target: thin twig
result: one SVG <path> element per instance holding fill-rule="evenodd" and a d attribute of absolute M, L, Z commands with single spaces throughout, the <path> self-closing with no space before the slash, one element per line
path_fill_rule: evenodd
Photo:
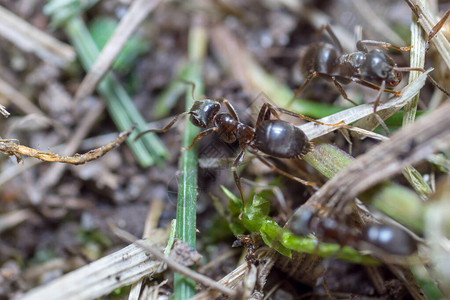
<path fill-rule="evenodd" d="M 365 154 L 360 156 L 356 159 L 346 168 L 330 180 L 316 193 L 307 201 L 306 206 L 313 207 L 317 205 L 342 208 L 359 194 L 381 181 L 399 172 L 405 167 L 425 159 L 435 152 L 450 148 L 450 118 L 447 117 L 450 113 L 450 103 L 447 103 L 434 112 L 422 118 L 415 123 L 403 128 L 393 135 L 391 139 L 378 145 Z"/>
<path fill-rule="evenodd" d="M 149 247 L 149 246 L 143 243 L 131 234 L 127 232 L 120 229 L 114 225 L 112 225 L 114 233 L 120 238 L 125 241 L 136 245 L 149 252 L 159 260 L 167 264 L 171 269 L 184 275 L 204 285 L 220 292 L 228 296 L 233 297 L 237 294 L 235 291 L 224 286 L 220 284 L 206 276 L 196 272 L 171 260 L 164 255 L 161 251 L 153 247 Z"/>
<path fill-rule="evenodd" d="M 65 67 L 76 58 L 74 49 L 70 46 L 61 42 L 50 35 L 38 29 L 12 13 L 4 8 L 0 6 L 0 35 L 6 38 L 25 51 L 34 53 L 43 60 L 54 65 L 61 67 Z"/>
<path fill-rule="evenodd" d="M 35 158 L 49 162 L 57 162 L 78 165 L 83 164 L 101 157 L 110 151 L 116 148 L 126 140 L 126 139 L 131 133 L 134 128 L 133 127 L 127 131 L 120 134 L 118 138 L 106 145 L 83 154 L 76 154 L 73 156 L 64 156 L 52 153 L 43 152 L 32 148 L 17 144 L 15 140 L 6 140 L 4 139 L 0 140 L 0 152 L 9 156 L 13 155 L 17 158 L 18 162 L 22 162 L 21 155 Z"/>

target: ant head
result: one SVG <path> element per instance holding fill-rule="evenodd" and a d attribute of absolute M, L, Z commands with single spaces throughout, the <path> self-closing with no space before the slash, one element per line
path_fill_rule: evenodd
<path fill-rule="evenodd" d="M 386 82 L 386 86 L 390 87 L 394 87 L 398 85 L 402 79 L 402 75 L 399 71 L 395 70 L 396 65 L 392 58 L 387 55 L 382 50 L 378 49 L 374 49 L 369 53 L 367 58 L 363 67 L 364 68 L 368 78 L 371 78 L 374 83 L 381 84 L 382 80 Z"/>
<path fill-rule="evenodd" d="M 207 128 L 213 125 L 215 115 L 217 114 L 220 109 L 220 105 L 217 101 L 206 99 L 203 100 L 195 101 L 190 111 L 191 115 L 190 120 L 193 125 L 203 128 Z"/>

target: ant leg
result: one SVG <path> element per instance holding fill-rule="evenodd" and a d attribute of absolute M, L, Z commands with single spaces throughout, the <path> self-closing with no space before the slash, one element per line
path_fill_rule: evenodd
<path fill-rule="evenodd" d="M 374 115 L 378 122 L 386 133 L 388 135 L 390 134 L 389 130 L 387 126 L 383 120 L 379 115 L 377 112 L 377 107 L 381 98 L 382 94 L 386 84 L 384 80 L 383 81 L 378 92 L 377 97 L 374 103 L 373 111 Z"/>
<path fill-rule="evenodd" d="M 450 14 L 450 9 L 446 11 L 446 12 L 439 22 L 433 27 L 429 33 L 426 45 L 426 51 L 428 51 L 430 44 L 431 41 L 434 37 L 439 31 L 445 23 L 448 18 L 449 18 Z"/>
<path fill-rule="evenodd" d="M 255 151 L 249 150 L 250 152 L 256 156 L 259 160 L 273 171 L 274 171 L 288 178 L 296 181 L 304 185 L 310 186 L 316 188 L 318 188 L 317 187 L 316 183 L 305 180 L 302 179 L 292 175 L 278 168 L 272 164 Z"/>
<path fill-rule="evenodd" d="M 189 146 L 185 148 L 181 148 L 181 152 L 183 152 L 189 150 L 194 146 L 197 141 L 210 134 L 218 130 L 217 126 L 212 128 L 206 129 L 205 131 L 201 132 L 196 136 L 194 138 L 192 142 Z"/>
<path fill-rule="evenodd" d="M 374 103 L 373 112 L 375 114 L 377 114 L 377 107 L 381 98 L 382 93 L 385 88 L 385 84 L 386 84 L 385 80 L 383 80 L 379 90 L 377 94 L 377 97 Z"/>
<path fill-rule="evenodd" d="M 160 129 L 150 129 L 142 132 L 138 134 L 134 140 L 135 141 L 142 137 L 144 135 L 151 132 L 158 133 L 164 133 L 169 130 L 180 117 L 190 114 L 192 114 L 192 112 L 184 112 L 174 117 L 174 119 L 167 125 L 164 128 Z"/>
<path fill-rule="evenodd" d="M 438 84 L 430 74 L 427 74 L 427 77 L 434 86 L 440 90 L 445 94 L 450 97 L 450 93 L 445 89 Z M 422 68 L 418 68 L 400 67 L 394 67 L 393 69 L 397 71 L 404 72 L 418 71 L 419 72 L 424 72 L 426 71 Z"/>
<path fill-rule="evenodd" d="M 386 49 L 391 48 L 400 51 L 409 51 L 412 47 L 413 46 L 404 47 L 400 47 L 390 44 L 392 43 L 378 41 L 370 40 L 361 40 L 357 42 L 357 49 L 360 51 L 368 52 L 366 45 L 382 47 Z"/>
<path fill-rule="evenodd" d="M 255 125 L 254 130 L 256 130 L 261 122 L 266 120 L 270 120 L 270 115 L 273 114 L 276 118 L 280 120 L 280 118 L 277 112 L 273 108 L 275 107 L 269 103 L 265 102 L 267 103 L 264 103 L 259 112 L 257 120 Z"/>
<path fill-rule="evenodd" d="M 276 107 L 268 103 L 265 103 L 270 111 L 274 116 L 278 117 L 277 111 L 291 116 L 310 121 L 321 125 L 332 126 L 338 126 L 343 125 L 344 122 L 342 121 L 338 123 L 334 124 L 327 124 L 313 119 L 297 113 L 287 110 L 282 108 Z"/>
<path fill-rule="evenodd" d="M 269 107 L 273 106 L 269 103 L 264 103 L 261 108 L 259 112 L 257 120 L 255 124 L 255 130 L 257 129 L 259 125 L 262 121 L 269 120 L 270 118 L 271 113 L 278 119 L 280 119 L 279 115 Z"/>
<path fill-rule="evenodd" d="M 239 191 L 242 203 L 242 209 L 239 218 L 241 220 L 244 213 L 245 206 L 245 202 L 242 190 L 240 179 L 237 173 L 237 167 L 242 163 L 245 153 L 245 146 L 241 146 L 241 150 L 234 162 L 231 170 L 232 170 L 235 182 L 236 185 Z"/>
<path fill-rule="evenodd" d="M 329 24 L 325 24 L 321 26 L 321 31 L 322 33 L 325 29 L 330 36 L 332 40 L 338 48 L 340 53 L 338 54 L 344 53 L 343 48 L 341 44 L 336 36 L 334 32 Z"/>
<path fill-rule="evenodd" d="M 351 77 L 350 79 L 354 82 L 370 88 L 372 89 L 379 90 L 380 90 L 380 86 L 377 85 L 364 80 L 358 79 L 360 78 Z M 393 94 L 398 97 L 402 95 L 402 93 L 387 89 L 385 89 L 382 91 Z"/>
<path fill-rule="evenodd" d="M 295 90 L 293 97 L 290 100 L 287 105 L 287 107 L 290 107 L 295 99 L 296 99 L 298 95 L 300 95 L 303 91 L 308 85 L 312 79 L 319 76 L 319 74 L 318 72 L 314 72 L 310 74 L 305 81 L 302 86 Z"/>
<path fill-rule="evenodd" d="M 434 86 L 449 97 L 450 97 L 450 92 L 445 89 L 438 84 L 430 74 L 427 74 L 427 77 Z"/>
<path fill-rule="evenodd" d="M 323 275 L 323 286 L 325 290 L 329 300 L 334 300 L 334 298 L 331 293 L 329 288 L 328 285 L 325 275 Z"/>
<path fill-rule="evenodd" d="M 333 75 L 331 78 L 335 86 L 343 97 L 346 100 L 352 103 L 353 105 L 358 106 L 358 104 L 353 101 L 349 98 L 348 97 L 345 91 L 341 85 L 339 83 Z"/>
<path fill-rule="evenodd" d="M 223 98 L 214 98 L 210 100 L 212 100 L 220 103 L 221 104 L 225 104 L 225 105 L 233 118 L 237 121 L 239 122 L 239 118 L 237 113 L 233 106 L 227 99 Z"/>

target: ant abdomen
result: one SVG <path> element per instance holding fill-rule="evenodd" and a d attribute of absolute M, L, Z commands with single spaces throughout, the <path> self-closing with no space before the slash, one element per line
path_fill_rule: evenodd
<path fill-rule="evenodd" d="M 402 229 L 398 227 L 384 224 L 371 224 L 365 228 L 362 232 L 362 239 L 370 245 L 378 249 L 394 255 L 402 255 L 404 256 L 413 254 L 417 249 L 417 243 L 412 236 Z"/>
<path fill-rule="evenodd" d="M 301 56 L 299 66 L 301 73 L 306 77 L 315 72 L 327 74 L 333 72 L 335 67 L 338 54 L 334 46 L 330 44 L 326 43 L 318 43 L 310 46 L 305 50 Z"/>
<path fill-rule="evenodd" d="M 267 120 L 260 123 L 256 129 L 254 134 L 253 141 L 255 148 L 271 156 L 279 158 L 299 158 L 311 151 L 311 145 L 307 137 L 303 131 L 288 122 L 280 120 Z"/>

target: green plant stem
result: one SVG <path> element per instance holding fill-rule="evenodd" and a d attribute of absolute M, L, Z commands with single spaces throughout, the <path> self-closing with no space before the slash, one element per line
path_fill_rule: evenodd
<path fill-rule="evenodd" d="M 176 233 L 178 238 L 195 248 L 196 242 L 196 211 L 197 189 L 197 147 L 195 146 L 189 150 L 182 152 L 180 166 L 180 181 L 178 194 L 177 211 L 177 218 Z M 196 100 L 203 92 L 203 83 L 201 79 L 202 61 L 206 51 L 206 29 L 200 26 L 193 25 L 190 30 L 188 40 L 188 48 L 189 60 L 188 71 L 185 79 L 195 83 L 195 90 L 194 92 Z M 194 295 L 195 291 L 195 282 L 177 273 L 174 278 L 174 293 L 175 299 L 188 299 Z M 186 128 L 184 132 L 182 145 L 187 148 L 199 131 L 199 130 L 186 119 Z M 186 94 L 186 110 L 190 110 L 193 103 L 191 89 L 194 87 L 188 86 Z"/>

